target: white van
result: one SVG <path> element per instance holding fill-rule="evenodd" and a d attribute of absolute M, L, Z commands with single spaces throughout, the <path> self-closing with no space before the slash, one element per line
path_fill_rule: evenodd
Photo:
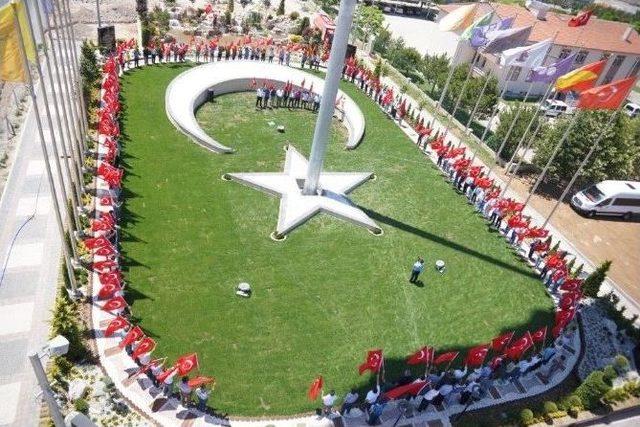
<path fill-rule="evenodd" d="M 603 181 L 577 193 L 571 198 L 571 206 L 578 211 L 584 213 L 590 217 L 597 215 L 620 215 L 625 219 L 629 219 L 635 214 L 640 214 L 640 182 L 607 180 Z"/>
<path fill-rule="evenodd" d="M 624 113 L 628 115 L 630 118 L 634 118 L 640 115 L 640 105 L 633 103 L 627 103 L 623 108 Z"/>
<path fill-rule="evenodd" d="M 569 108 L 567 104 L 564 102 L 556 100 L 546 100 L 541 107 L 541 109 L 546 117 L 557 117 L 562 114 L 567 113 Z"/>

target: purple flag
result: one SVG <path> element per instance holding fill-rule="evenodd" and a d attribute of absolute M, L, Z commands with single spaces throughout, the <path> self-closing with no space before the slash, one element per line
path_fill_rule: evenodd
<path fill-rule="evenodd" d="M 505 30 L 511 28 L 516 17 L 507 17 L 488 25 L 483 26 L 479 26 L 473 29 L 472 35 L 470 41 L 471 47 L 477 48 L 485 45 L 489 40 L 487 37 L 487 33 L 497 30 Z"/>
<path fill-rule="evenodd" d="M 539 82 L 552 83 L 559 77 L 571 71 L 575 57 L 575 53 L 567 57 L 549 65 L 536 67 L 533 69 L 530 77 L 530 81 Z"/>

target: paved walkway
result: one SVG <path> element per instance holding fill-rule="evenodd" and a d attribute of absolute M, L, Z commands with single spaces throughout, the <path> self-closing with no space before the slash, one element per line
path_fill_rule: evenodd
<path fill-rule="evenodd" d="M 164 426 L 232 425 L 237 426 L 248 425 L 254 426 L 268 424 L 280 426 L 303 426 L 330 425 L 330 420 L 313 416 L 274 420 L 230 420 L 201 413 L 195 409 L 182 407 L 177 399 L 163 397 L 160 390 L 154 387 L 149 379 L 143 376 L 129 378 L 138 368 L 134 361 L 117 346 L 123 335 L 117 335 L 107 338 L 102 333 L 114 315 L 100 309 L 103 302 L 97 300 L 98 286 L 93 287 L 94 302 L 92 310 L 93 327 L 96 332 L 96 344 L 102 366 L 120 391 L 131 404 L 151 419 Z M 567 344 L 558 347 L 557 361 L 562 355 L 566 358 L 560 365 L 560 369 L 548 379 L 541 376 L 539 370 L 532 371 L 515 380 L 502 382 L 495 381 L 485 385 L 486 395 L 480 400 L 467 408 L 452 398 L 439 407 L 430 406 L 422 413 L 414 413 L 413 409 L 418 402 L 414 402 L 407 411 L 399 406 L 398 402 L 389 402 L 382 416 L 383 425 L 393 425 L 398 418 L 404 418 L 401 425 L 449 425 L 449 418 L 466 410 L 475 410 L 525 398 L 543 393 L 561 383 L 573 370 L 580 356 L 580 333 L 572 333 Z M 354 410 L 352 417 L 342 417 L 344 424 L 350 426 L 366 425 L 365 415 Z M 99 196 L 108 189 L 107 184 L 98 177 L 96 186 Z M 403 129 L 415 144 L 416 137 L 408 126 L 403 125 Z M 100 144 L 99 149 L 102 154 L 107 150 Z M 98 283 L 97 274 L 93 275 L 93 283 Z M 435 156 L 426 156 L 435 163 Z M 96 211 L 102 210 L 102 206 L 97 204 Z M 101 257 L 96 257 L 95 261 L 102 261 Z"/>
<path fill-rule="evenodd" d="M 50 312 L 55 296 L 58 281 L 61 256 L 60 241 L 36 125 L 34 111 L 32 106 L 27 113 L 18 143 L 14 164 L 0 201 L 0 405 L 0 425 L 33 426 L 38 424 L 40 401 L 35 395 L 39 391 L 27 357 L 28 352 L 42 348 L 48 338 Z M 45 121 L 45 135 L 50 145 L 48 129 Z M 41 110 L 44 111 L 41 97 L 38 96 Z"/>

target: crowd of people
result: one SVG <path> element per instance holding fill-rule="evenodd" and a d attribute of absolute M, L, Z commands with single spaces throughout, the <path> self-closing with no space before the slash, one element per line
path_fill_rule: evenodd
<path fill-rule="evenodd" d="M 542 339 L 532 341 L 541 344 L 527 357 L 510 357 L 503 352 L 506 345 L 496 351 L 489 363 L 472 368 L 465 363 L 462 367 L 450 368 L 451 362 L 445 368 L 432 364 L 423 376 L 416 377 L 408 369 L 396 382 L 378 383 L 363 396 L 354 388 L 343 398 L 340 413 L 348 416 L 356 407 L 365 412 L 370 424 L 376 424 L 389 400 L 389 390 L 417 382 L 425 386 L 400 396 L 412 402 L 417 411 L 446 404 L 465 404 L 486 396 L 490 387 L 511 381 L 534 372 L 542 379 L 548 380 L 564 367 L 565 357 L 560 350 L 567 347 L 576 328 L 573 320 L 579 308 L 582 280 L 578 277 L 581 269 L 574 269 L 575 258 L 553 245 L 549 231 L 534 225 L 532 219 L 523 214 L 525 205 L 504 195 L 500 185 L 483 165 L 474 163 L 475 158 L 465 146 L 447 141 L 448 132 L 434 132 L 432 123 L 426 123 L 422 116 L 409 113 L 419 111 L 390 86 L 382 84 L 376 74 L 354 58 L 348 58 L 343 69 L 343 78 L 351 82 L 364 92 L 392 118 L 400 123 L 404 121 L 414 128 L 418 136 L 416 144 L 424 153 L 433 155 L 444 176 L 486 219 L 489 226 L 499 230 L 514 247 L 518 248 L 538 271 L 559 307 L 551 333 L 555 341 L 546 346 L 546 326 Z M 99 299 L 106 299 L 103 309 L 116 315 L 107 330 L 118 320 L 121 324 L 116 331 L 122 335 L 122 345 L 141 369 L 137 374 L 144 374 L 168 397 L 179 396 L 184 407 L 191 405 L 195 389 L 198 409 L 204 409 L 209 395 L 206 377 L 188 378 L 193 365 L 185 372 L 181 360 L 166 368 L 164 359 L 151 359 L 151 353 L 155 347 L 137 326 L 133 326 L 126 315 L 128 307 L 122 296 L 124 285 L 118 262 L 116 224 L 120 203 L 120 183 L 123 171 L 116 166 L 119 150 L 117 140 L 119 133 L 117 118 L 119 110 L 117 72 L 118 64 L 123 70 L 126 63 L 125 52 L 133 52 L 134 67 L 141 58 L 137 48 L 123 48 L 105 63 L 101 117 L 99 126 L 101 153 L 97 174 L 109 187 L 109 196 L 100 198 L 101 212 L 92 223 L 92 237 L 84 242 L 94 256 L 93 268 L 105 292 L 99 292 Z M 251 86 L 256 92 L 256 108 L 306 108 L 316 112 L 322 97 L 302 85 L 294 87 L 290 82 L 280 88 L 264 83 L 259 87 L 254 80 Z M 290 51 L 267 43 L 262 46 L 204 46 L 196 47 L 194 57 L 205 61 L 243 59 L 273 62 L 275 57 L 281 65 L 290 65 Z M 143 51 L 144 63 L 184 60 L 189 50 L 188 45 L 165 45 Z M 333 390 L 322 397 L 325 414 L 334 413 L 338 399 Z M 317 67 L 321 60 L 318 56 L 303 54 L 302 63 Z M 423 266 L 414 266 L 416 281 Z M 176 386 L 173 378 L 180 378 Z"/>

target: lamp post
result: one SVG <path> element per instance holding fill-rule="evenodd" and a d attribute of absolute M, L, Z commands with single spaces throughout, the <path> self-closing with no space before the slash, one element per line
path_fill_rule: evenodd
<path fill-rule="evenodd" d="M 30 353 L 28 357 L 34 371 L 37 380 L 49 409 L 52 420 L 56 427 L 65 427 L 64 418 L 55 398 L 42 363 L 41 359 L 46 356 L 60 356 L 68 353 L 69 342 L 65 337 L 58 335 L 49 341 L 41 350 Z"/>

